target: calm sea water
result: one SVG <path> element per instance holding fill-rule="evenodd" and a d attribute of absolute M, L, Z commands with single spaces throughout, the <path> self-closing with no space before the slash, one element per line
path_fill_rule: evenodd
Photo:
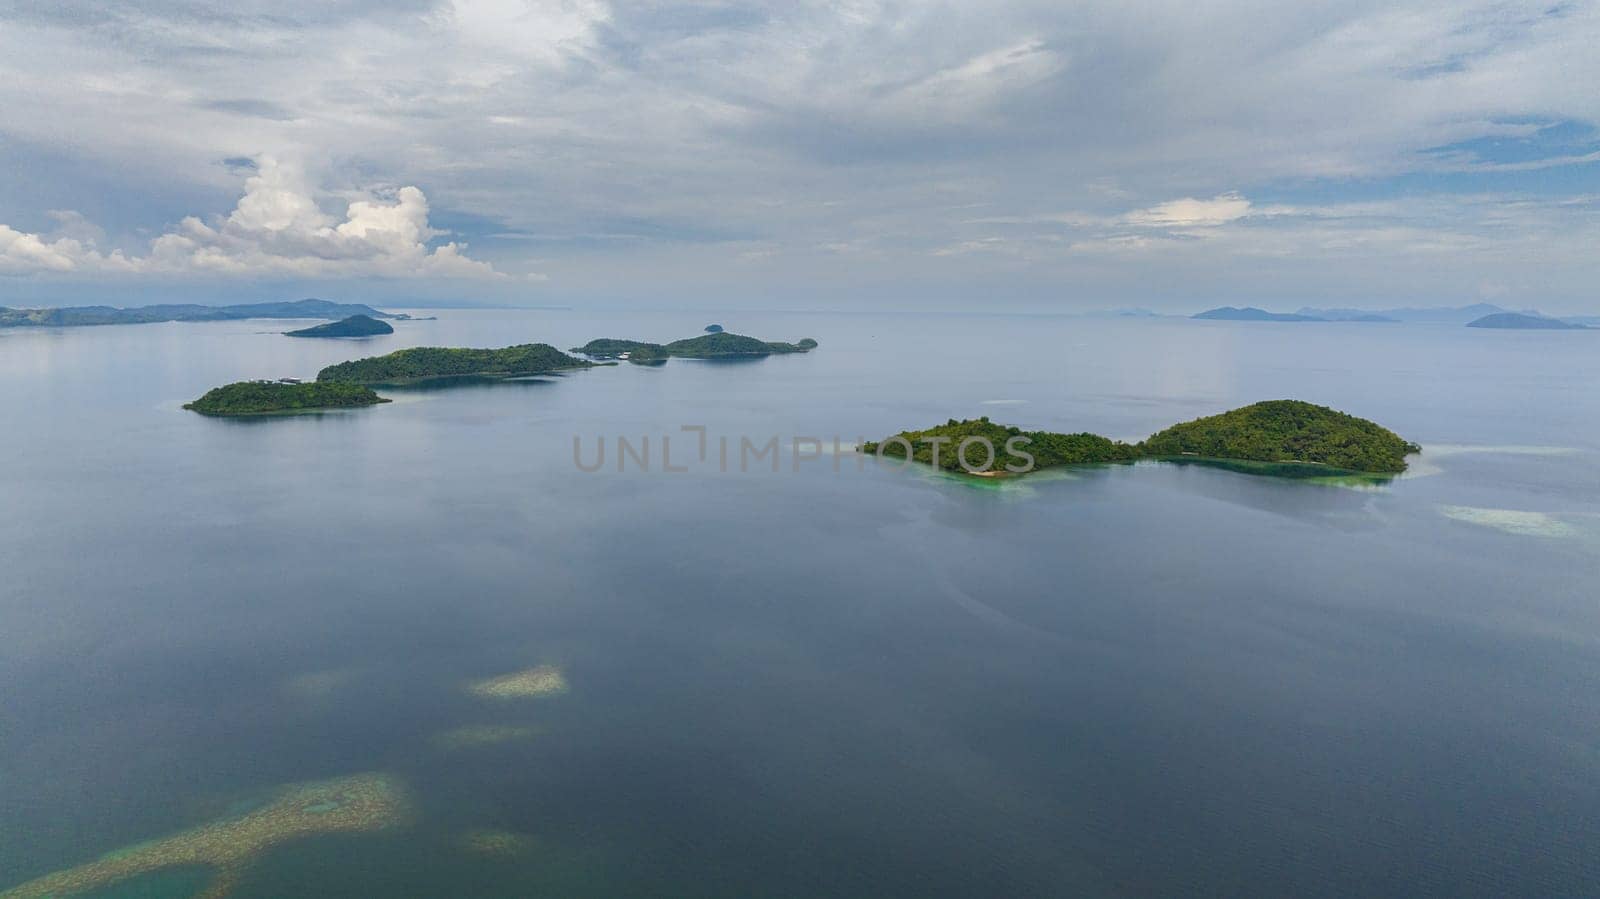
<path fill-rule="evenodd" d="M 1600 344 L 1594 335 L 1391 325 L 1286 325 L 985 316 L 444 311 L 367 342 L 288 340 L 263 321 L 0 332 L 0 889 L 151 839 L 226 819 L 285 784 L 378 771 L 406 790 L 413 812 L 385 831 L 291 839 L 260 852 L 238 877 L 233 896 L 956 896 L 1216 894 L 1594 895 L 1600 878 Z M 1324 403 L 1379 421 L 1427 448 L 1409 475 L 1375 490 L 1282 481 L 1189 466 L 1139 464 L 986 485 L 833 457 L 720 473 L 715 441 L 780 437 L 858 438 L 964 417 L 1136 439 L 1172 422 L 1284 396 Z M 247 377 L 312 376 L 325 364 L 411 345 L 577 344 L 598 336 L 676 339 L 712 321 L 768 339 L 818 338 L 816 353 L 738 364 L 625 365 L 529 382 L 404 391 L 377 409 L 246 422 L 207 419 L 179 409 L 210 386 Z M 566 693 L 493 702 L 464 689 L 475 680 L 541 665 L 561 670 Z M 184 871 L 132 881 L 104 895 L 184 895 L 205 879 Z M 662 472 L 659 439 L 672 434 L 674 461 L 698 462 L 687 424 L 707 428 L 711 462 Z M 653 469 L 615 470 L 615 439 L 649 437 Z M 601 473 L 574 467 L 573 438 L 614 451 Z M 500 833 L 497 852 L 474 851 L 468 833 Z"/>

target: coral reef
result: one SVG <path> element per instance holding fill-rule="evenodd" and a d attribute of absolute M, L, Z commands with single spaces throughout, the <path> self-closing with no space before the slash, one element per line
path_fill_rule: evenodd
<path fill-rule="evenodd" d="M 461 849 L 472 854 L 496 858 L 513 858 L 527 854 L 535 845 L 534 837 L 523 834 L 499 830 L 482 829 L 470 831 L 463 835 L 460 841 Z"/>
<path fill-rule="evenodd" d="M 468 692 L 480 697 L 495 699 L 511 699 L 536 697 L 564 693 L 567 689 L 567 682 L 561 670 L 557 667 L 546 665 L 475 682 L 468 686 Z"/>
<path fill-rule="evenodd" d="M 56 899 L 100 889 L 143 875 L 174 867 L 203 866 L 214 869 L 215 875 L 201 899 L 220 899 L 233 890 L 252 861 L 277 844 L 317 834 L 374 831 L 404 822 L 409 804 L 403 789 L 384 774 L 365 774 L 287 787 L 270 803 L 244 815 L 207 824 L 171 836 L 131 846 L 76 867 L 43 876 L 0 893 L 0 899 Z"/>
<path fill-rule="evenodd" d="M 453 729 L 435 734 L 432 741 L 435 746 L 444 750 L 453 750 L 471 748 L 528 739 L 537 734 L 537 729 L 532 727 L 504 725 L 473 725 Z"/>

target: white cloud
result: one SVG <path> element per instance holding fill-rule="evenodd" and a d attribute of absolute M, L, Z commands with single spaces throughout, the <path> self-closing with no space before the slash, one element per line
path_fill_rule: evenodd
<path fill-rule="evenodd" d="M 452 0 L 439 18 L 440 23 L 464 41 L 480 49 L 491 49 L 511 56 L 547 63 L 559 62 L 565 53 L 583 50 L 594 40 L 596 28 L 610 19 L 610 4 L 596 0 Z"/>
<path fill-rule="evenodd" d="M 0 223 L 0 273 L 15 274 L 45 271 L 63 272 L 72 270 L 83 256 L 84 248 L 78 241 L 67 239 L 49 243 L 38 235 L 17 231 Z"/>
<path fill-rule="evenodd" d="M 1141 226 L 1172 228 L 1198 228 L 1219 226 L 1238 220 L 1250 214 L 1251 202 L 1238 193 L 1227 193 L 1208 199 L 1184 198 L 1161 203 L 1148 208 L 1129 213 L 1123 218 L 1128 224 Z"/>
<path fill-rule="evenodd" d="M 384 197 L 368 196 L 349 202 L 342 220 L 322 211 L 298 168 L 265 156 L 245 184 L 245 191 L 232 213 L 208 223 L 194 216 L 184 218 L 177 228 L 152 240 L 148 255 L 128 257 L 119 252 L 99 253 L 93 238 L 61 237 L 53 240 L 0 225 L 0 274 L 120 272 L 173 274 L 202 273 L 244 276 L 440 278 L 498 277 L 491 265 L 465 256 L 462 245 L 451 242 L 430 249 L 428 242 L 442 234 L 428 225 L 428 202 L 420 188 L 405 186 Z M 55 213 L 64 230 L 92 236 L 99 231 L 75 213 Z"/>
<path fill-rule="evenodd" d="M 803 296 L 814 278 L 841 292 L 963 295 L 1013 284 L 1010 294 L 1070 304 L 1061 283 L 1095 290 L 1094 302 L 1133 301 L 1162 284 L 1175 294 L 1206 282 L 1229 294 L 1336 279 L 1363 298 L 1392 290 L 1421 246 L 1431 271 L 1514 285 L 1529 301 L 1592 304 L 1593 265 L 1576 252 L 1572 228 L 1592 237 L 1582 218 L 1547 203 L 1514 218 L 1478 205 L 1456 219 L 1404 201 L 1370 221 L 1341 210 L 1295 213 L 1361 184 L 1362 196 L 1384 201 L 1490 189 L 1540 198 L 1592 179 L 1567 175 L 1600 164 L 1583 125 L 1600 123 L 1600 3 L 1538 0 L 1307 0 L 1294 4 L 1023 0 L 918 5 L 896 0 L 711 0 L 677 5 L 635 0 L 241 0 L 218 8 L 140 0 L 94 6 L 1 2 L 7 20 L 0 33 L 0 205 L 15 230 L 62 204 L 90 208 L 116 241 L 85 231 L 0 232 L 3 271 L 167 270 L 339 276 L 484 275 L 488 269 L 427 227 L 446 209 L 504 269 L 552 271 L 570 296 Z M 170 227 L 181 200 L 234 188 L 222 159 L 265 153 L 319 165 L 313 183 L 280 171 L 230 212 Z M 1285 260 L 1281 284 L 1265 285 L 1261 269 L 1224 263 L 1264 254 Z M 1350 248 L 1394 252 L 1383 265 L 1349 266 Z M 159 253 L 133 249 L 128 235 L 166 232 Z M 1420 273 L 1409 288 L 1434 297 L 1447 277 Z M 376 180 L 428 189 L 345 195 Z M 815 247 L 866 246 L 873 252 L 832 252 L 820 267 Z M 1529 273 L 1516 258 L 1567 260 Z M 1214 264 L 1209 283 L 1189 273 Z M 1520 140 L 1528 152 L 1497 152 Z"/>

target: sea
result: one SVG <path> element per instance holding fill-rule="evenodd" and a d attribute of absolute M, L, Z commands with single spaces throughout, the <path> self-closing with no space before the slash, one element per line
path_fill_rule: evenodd
<path fill-rule="evenodd" d="M 293 322 L 259 320 L 0 331 L 0 893 L 148 897 L 448 897 L 1584 896 L 1600 892 L 1600 335 L 1413 324 L 1216 322 L 1050 315 L 646 309 L 417 310 L 389 336 L 358 340 L 286 339 Z M 854 454 L 855 442 L 962 418 L 1136 440 L 1169 425 L 1265 399 L 1319 402 L 1381 423 L 1424 448 L 1395 480 L 1286 479 L 1163 462 L 1059 470 L 997 482 L 944 474 Z M 769 340 L 817 339 L 816 351 L 747 361 L 604 366 L 550 377 L 379 390 L 394 402 L 357 410 L 233 420 L 183 410 L 210 387 L 248 378 L 313 378 L 323 365 L 413 346 L 578 345 L 598 336 L 672 341 L 714 324 Z"/>

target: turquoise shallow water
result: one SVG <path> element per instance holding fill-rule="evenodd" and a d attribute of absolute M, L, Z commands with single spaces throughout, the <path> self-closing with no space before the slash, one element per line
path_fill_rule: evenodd
<path fill-rule="evenodd" d="M 237 880 L 235 896 L 480 895 L 875 896 L 1205 893 L 1478 895 L 1595 893 L 1600 761 L 1600 354 L 1585 333 L 1506 333 L 1431 326 L 1283 325 L 990 316 L 445 311 L 368 342 L 287 340 L 280 322 L 238 322 L 0 333 L 0 810 L 0 890 L 130 845 L 250 812 L 281 785 L 379 771 L 406 787 L 410 814 L 379 832 L 313 835 L 272 845 Z M 1280 396 L 1323 402 L 1378 421 L 1426 447 L 1409 475 L 1376 489 L 1276 480 L 1195 466 L 1138 464 L 984 484 L 832 457 L 722 474 L 715 464 L 718 437 L 855 439 L 977 414 L 1024 426 L 1138 438 L 1174 421 Z M 178 408 L 213 385 L 248 376 L 312 376 L 324 364 L 410 345 L 578 344 L 600 335 L 670 340 L 712 321 L 773 340 L 819 339 L 816 353 L 733 365 L 623 366 L 534 381 L 390 392 L 396 403 L 356 412 L 243 422 L 206 419 Z M 487 700 L 466 689 L 474 681 L 541 665 L 561 670 L 566 692 L 531 699 Z M 128 883 L 117 895 L 186 895 L 199 881 L 185 869 Z M 616 438 L 652 438 L 653 470 L 614 470 Z M 611 466 L 589 475 L 573 465 L 573 439 L 612 447 Z M 660 436 L 691 463 L 683 473 L 660 470 Z M 711 462 L 700 465 L 687 424 L 707 428 Z"/>

